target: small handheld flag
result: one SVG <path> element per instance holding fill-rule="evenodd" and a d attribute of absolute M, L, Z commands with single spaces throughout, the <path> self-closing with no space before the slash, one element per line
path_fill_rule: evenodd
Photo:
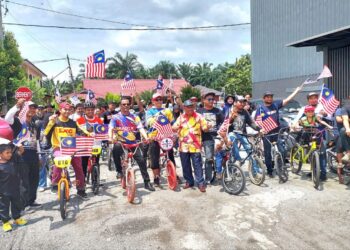
<path fill-rule="evenodd" d="M 257 109 L 256 114 L 256 123 L 260 128 L 264 129 L 267 133 L 278 127 L 278 125 L 276 122 L 270 115 L 266 114 L 265 113 L 262 107 L 261 107 Z"/>
<path fill-rule="evenodd" d="M 133 79 L 133 77 L 130 71 L 128 71 L 124 78 L 124 80 L 122 84 L 121 85 L 122 95 L 127 96 L 131 96 L 136 92 L 136 88 L 135 83 Z"/>
<path fill-rule="evenodd" d="M 323 86 L 321 94 L 320 103 L 322 104 L 324 109 L 327 114 L 331 114 L 335 113 L 336 110 L 340 103 L 335 97 L 332 91 L 329 89 Z"/>
<path fill-rule="evenodd" d="M 75 156 L 79 157 L 84 156 L 91 156 L 92 148 L 94 144 L 94 138 L 92 137 L 76 136 L 78 137 L 65 137 L 61 138 L 61 154 L 64 155 L 72 155 L 76 152 Z"/>
<path fill-rule="evenodd" d="M 332 77 L 332 74 L 330 70 L 327 65 L 324 65 L 323 71 L 321 73 L 318 77 L 317 80 L 323 79 L 326 78 Z"/>
<path fill-rule="evenodd" d="M 94 124 L 94 128 L 95 138 L 97 140 L 108 140 L 108 124 Z"/>

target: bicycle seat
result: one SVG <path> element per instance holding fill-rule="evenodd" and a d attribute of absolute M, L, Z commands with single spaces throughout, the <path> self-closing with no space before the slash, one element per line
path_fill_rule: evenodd
<path fill-rule="evenodd" d="M 130 144 L 126 144 L 122 143 L 122 146 L 126 149 L 133 149 L 137 147 L 138 145 L 139 147 L 139 143 Z"/>

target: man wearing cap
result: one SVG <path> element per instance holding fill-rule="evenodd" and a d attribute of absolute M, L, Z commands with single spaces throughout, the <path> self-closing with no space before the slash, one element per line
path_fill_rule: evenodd
<path fill-rule="evenodd" d="M 166 108 L 165 109 L 162 107 L 163 101 L 163 97 L 158 93 L 154 93 L 152 99 L 153 107 L 146 112 L 146 123 L 149 128 L 151 128 L 158 117 L 160 115 L 164 116 L 165 119 L 168 119 L 168 122 L 172 125 L 174 122 L 174 118 L 171 110 Z M 149 147 L 150 153 L 150 160 L 151 166 L 154 176 L 154 184 L 158 186 L 160 185 L 160 167 L 159 163 L 160 155 L 160 147 L 158 141 L 151 142 Z M 173 149 L 168 150 L 169 158 L 174 164 L 176 166 Z M 153 131 L 148 134 L 149 138 L 153 138 L 157 135 L 158 131 L 156 130 L 150 130 Z"/>
<path fill-rule="evenodd" d="M 116 103 L 114 101 L 110 101 L 108 104 L 108 110 L 103 113 L 102 116 L 104 124 L 109 124 L 112 117 L 114 115 L 118 113 L 116 110 Z"/>
<path fill-rule="evenodd" d="M 301 90 L 303 85 L 296 87 L 294 92 L 285 99 L 281 100 L 273 101 L 273 93 L 269 91 L 265 92 L 263 96 L 263 100 L 264 104 L 260 106 L 263 112 L 271 117 L 278 126 L 278 127 L 268 132 L 269 138 L 270 141 L 277 141 L 278 135 L 271 135 L 272 134 L 278 133 L 280 129 L 279 114 L 279 110 L 295 97 L 297 93 Z M 266 138 L 263 138 L 264 149 L 265 163 L 267 167 L 267 172 L 269 177 L 273 177 L 273 166 L 271 152 L 271 145 Z M 278 145 L 281 152 L 284 152 L 282 145 Z"/>
<path fill-rule="evenodd" d="M 35 122 L 33 118 L 35 116 L 37 107 L 38 107 L 33 101 L 27 102 L 28 108 L 25 117 L 22 121 L 21 134 L 27 133 L 25 140 L 21 138 L 17 137 L 17 140 L 20 140 L 23 145 L 25 149 L 24 153 L 22 155 L 24 166 L 21 170 L 21 182 L 22 188 L 21 193 L 21 197 L 24 207 L 30 206 L 34 207 L 41 206 L 41 205 L 35 202 L 37 197 L 37 192 L 39 181 L 39 172 L 40 164 L 37 152 L 38 145 L 40 137 L 40 127 Z M 24 102 L 23 100 L 19 100 L 15 106 L 9 110 L 9 111 L 6 115 L 5 119 L 11 122 L 12 125 L 15 119 L 15 114 L 23 108 Z"/>
<path fill-rule="evenodd" d="M 173 126 L 173 131 L 177 131 L 179 136 L 179 146 L 180 156 L 183 172 L 183 176 L 186 181 L 184 188 L 185 189 L 189 188 L 194 186 L 195 182 L 198 186 L 201 192 L 206 192 L 205 182 L 203 176 L 202 159 L 201 155 L 202 139 L 202 131 L 207 132 L 209 128 L 207 123 L 205 119 L 199 114 L 195 110 L 195 106 L 189 99 L 183 103 L 184 109 L 184 114 L 181 114 L 179 118 L 176 121 Z M 195 179 L 193 177 L 191 165 L 191 160 L 194 171 Z"/>
<path fill-rule="evenodd" d="M 202 141 L 204 149 L 205 157 L 206 157 L 205 162 L 205 180 L 206 184 L 210 184 L 212 177 L 212 169 L 214 160 L 215 138 L 217 136 L 217 132 L 224 119 L 224 115 L 222 111 L 218 108 L 214 107 L 215 93 L 211 92 L 207 92 L 209 93 L 204 94 L 202 99 L 204 106 L 203 108 L 198 108 L 197 112 L 202 115 L 202 117 L 206 120 L 208 125 L 210 125 L 210 129 L 206 132 L 202 132 Z"/>
<path fill-rule="evenodd" d="M 45 136 L 51 132 L 52 132 L 51 142 L 54 156 L 60 155 L 60 146 L 62 137 L 75 137 L 77 134 L 77 130 L 78 128 L 76 122 L 69 118 L 71 107 L 70 103 L 60 103 L 60 114 L 59 116 L 55 114 L 49 117 L 49 122 L 44 131 Z M 75 173 L 77 190 L 77 194 L 84 199 L 88 197 L 85 191 L 85 182 L 84 175 L 81 163 L 81 157 L 73 157 L 71 162 Z M 58 187 L 58 182 L 61 177 L 61 170 L 54 166 L 52 176 L 52 193 L 57 193 Z"/>

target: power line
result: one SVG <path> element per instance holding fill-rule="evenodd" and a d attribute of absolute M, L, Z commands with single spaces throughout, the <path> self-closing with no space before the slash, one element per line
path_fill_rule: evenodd
<path fill-rule="evenodd" d="M 55 59 L 48 59 L 44 60 L 32 61 L 34 63 L 43 63 L 52 62 L 56 61 L 67 60 L 67 58 L 59 58 Z M 79 61 L 84 62 L 84 60 L 74 58 L 70 58 L 70 60 L 75 61 Z"/>
<path fill-rule="evenodd" d="M 58 11 L 53 10 L 26 4 L 16 2 L 12 1 L 6 0 L 7 3 L 9 3 L 20 6 L 31 8 L 33 9 L 45 11 L 58 14 L 86 19 L 98 21 L 113 23 L 118 24 L 126 25 L 131 26 L 135 26 L 157 28 L 162 28 L 162 27 L 147 25 L 145 25 L 130 23 L 120 21 L 116 21 L 98 18 L 90 17 L 77 14 L 69 13 Z"/>
<path fill-rule="evenodd" d="M 208 31 L 225 28 L 241 26 L 246 25 L 250 25 L 250 23 L 240 23 L 234 24 L 216 25 L 205 26 L 183 27 L 175 27 L 153 28 L 114 28 L 92 27 L 84 27 L 70 26 L 48 25 L 32 24 L 14 23 L 10 23 L 6 22 L 8 23 L 3 23 L 4 25 L 17 26 L 31 27 L 46 28 L 64 29 L 77 30 L 95 30 L 106 31 L 110 30 L 121 31 L 169 31 L 182 30 L 203 31 Z"/>

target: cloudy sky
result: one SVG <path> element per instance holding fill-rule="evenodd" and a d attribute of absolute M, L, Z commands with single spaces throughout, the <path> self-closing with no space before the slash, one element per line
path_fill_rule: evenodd
<path fill-rule="evenodd" d="M 224 62 L 234 62 L 237 57 L 250 51 L 250 25 L 232 28 L 228 30 L 200 31 L 86 31 L 49 29 L 29 27 L 21 27 L 5 25 L 5 30 L 14 32 L 23 58 L 33 61 L 61 58 L 68 54 L 70 57 L 84 60 L 89 55 L 104 48 L 107 57 L 112 57 L 117 51 L 124 55 L 127 51 L 137 55 L 140 62 L 149 67 L 154 65 L 161 60 L 169 60 L 175 63 L 188 62 L 192 63 L 211 62 L 215 65 Z M 249 0 L 158 0 L 97 0 L 13 0 L 13 2 L 21 3 L 58 11 L 128 23 L 150 26 L 183 27 L 230 24 L 250 22 L 250 7 Z M 8 3 L 8 12 L 3 21 L 30 24 L 57 25 L 66 26 L 130 28 L 136 27 L 72 17 L 20 6 Z M 55 76 L 67 66 L 65 61 L 35 64 L 50 77 Z M 73 74 L 77 75 L 79 62 L 73 60 Z M 67 72 L 56 79 L 62 80 L 69 78 Z"/>

